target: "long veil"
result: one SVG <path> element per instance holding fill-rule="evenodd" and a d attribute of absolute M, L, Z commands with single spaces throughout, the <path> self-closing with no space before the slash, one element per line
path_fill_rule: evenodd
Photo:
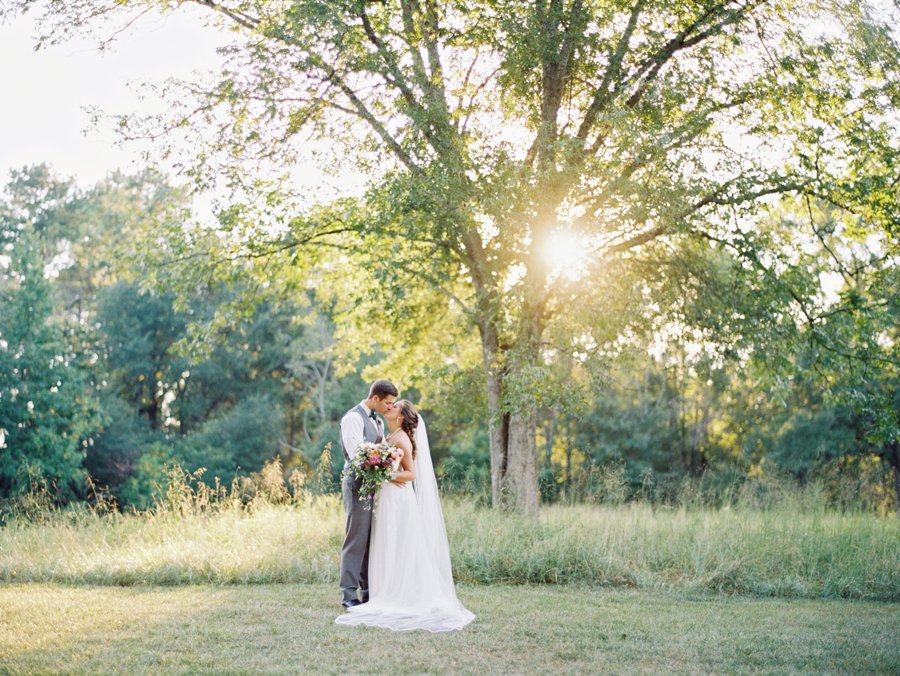
<path fill-rule="evenodd" d="M 436 481 L 425 422 L 420 414 L 416 434 L 415 480 L 414 487 L 423 525 L 428 549 L 432 554 L 441 578 L 441 582 L 453 589 L 453 581 L 448 539 Z"/>

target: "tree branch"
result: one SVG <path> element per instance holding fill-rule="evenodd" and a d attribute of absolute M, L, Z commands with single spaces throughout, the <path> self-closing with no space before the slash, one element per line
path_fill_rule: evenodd
<path fill-rule="evenodd" d="M 558 136 L 558 116 L 566 84 L 570 75 L 573 61 L 572 57 L 578 35 L 578 24 L 583 5 L 582 0 L 573 0 L 569 13 L 569 21 L 560 38 L 559 26 L 562 16 L 562 3 L 553 1 L 553 8 L 543 16 L 543 30 L 554 42 L 553 49 L 542 50 L 541 103 L 540 124 L 535 143 L 529 151 L 529 157 L 536 156 L 540 164 L 550 168 L 553 164 L 555 153 L 553 149 Z"/>
<path fill-rule="evenodd" d="M 402 72 L 396 58 L 385 43 L 374 30 L 363 6 L 360 11 L 364 32 L 375 47 L 391 74 L 392 78 L 384 78 L 391 84 L 397 88 L 411 110 L 410 119 L 428 141 L 431 146 L 440 155 L 445 150 L 436 138 L 439 133 L 434 121 L 434 116 L 428 106 L 424 105 L 417 99 Z M 426 72 L 418 50 L 411 42 L 411 35 L 408 40 L 413 61 L 414 69 L 427 98 L 439 107 L 440 118 L 446 119 L 447 106 L 442 91 L 439 91 L 432 79 L 439 76 L 441 72 L 433 72 L 430 77 Z M 407 20 L 407 8 L 411 7 L 408 0 L 401 3 L 404 10 L 404 24 L 409 20 L 409 30 L 414 30 L 411 14 Z M 439 69 L 436 50 L 433 65 Z M 447 123 L 447 129 L 453 128 Z"/>
<path fill-rule="evenodd" d="M 369 124 L 371 128 L 375 131 L 409 170 L 414 173 L 419 173 L 420 169 L 409 154 L 405 151 L 396 139 L 390 134 L 386 128 L 368 109 L 362 101 L 343 79 L 338 75 L 336 71 L 332 71 L 326 78 L 337 85 L 353 105 L 353 109 L 346 109 L 332 103 L 328 104 L 337 109 L 342 109 L 348 112 L 354 113 Z"/>
<path fill-rule="evenodd" d="M 619 75 L 624 58 L 627 52 L 631 37 L 637 25 L 637 21 L 646 0 L 637 0 L 632 8 L 627 25 L 621 36 L 615 51 L 611 56 L 602 80 L 595 93 L 592 101 L 578 130 L 576 137 L 584 143 L 599 113 L 612 96 L 608 89 L 613 80 Z"/>
<path fill-rule="evenodd" d="M 668 223 L 659 225 L 651 230 L 643 232 L 625 241 L 610 246 L 602 245 L 592 250 L 591 255 L 602 252 L 603 257 L 616 253 L 620 253 L 644 244 L 672 231 L 672 224 L 677 223 L 693 215 L 704 208 L 711 205 L 732 206 L 752 201 L 764 196 L 774 194 L 781 194 L 801 190 L 802 186 L 792 183 L 781 185 L 772 186 L 731 197 L 722 196 L 727 189 L 727 184 L 722 186 L 697 201 L 686 209 L 670 218 Z"/>
<path fill-rule="evenodd" d="M 437 11 L 433 0 L 424 0 L 425 8 L 423 13 L 425 29 L 422 34 L 425 39 L 431 76 L 428 81 L 429 89 L 443 112 L 448 110 L 444 88 L 443 69 L 438 48 L 439 22 Z M 411 0 L 417 4 L 419 0 Z"/>
<path fill-rule="evenodd" d="M 356 232 L 353 228 L 342 227 L 312 233 L 305 237 L 294 239 L 274 245 L 268 248 L 233 255 L 218 259 L 218 263 L 227 262 L 235 262 L 241 260 L 249 260 L 268 256 L 312 243 L 322 237 L 339 234 Z M 191 253 L 162 261 L 162 267 L 167 267 L 175 264 L 188 262 L 200 258 L 212 255 L 206 250 L 196 250 Z"/>
<path fill-rule="evenodd" d="M 251 30 L 255 30 L 260 25 L 260 20 L 245 13 L 230 9 L 226 7 L 221 3 L 210 0 L 188 0 L 194 3 L 208 8 L 229 18 L 240 25 Z"/>
<path fill-rule="evenodd" d="M 414 12 L 416 8 L 410 0 L 400 0 L 401 16 L 404 29 L 403 32 L 404 40 L 408 47 L 413 66 L 414 72 L 421 86 L 425 89 L 429 80 L 422 56 L 415 39 L 416 31 Z"/>
<path fill-rule="evenodd" d="M 474 310 L 455 294 L 451 291 L 442 285 L 438 279 L 419 269 L 415 269 L 403 261 L 395 260 L 391 263 L 409 273 L 421 276 L 424 279 L 441 293 L 446 296 L 460 307 L 464 314 L 469 317 L 474 321 L 475 317 Z M 328 248 L 335 249 L 340 251 L 359 252 L 370 252 L 372 249 L 362 249 L 346 245 L 333 242 L 321 242 L 316 245 Z"/>
<path fill-rule="evenodd" d="M 742 105 L 750 100 L 750 96 L 741 96 L 727 102 L 712 105 L 688 117 L 687 121 L 670 132 L 657 139 L 647 148 L 640 152 L 636 158 L 624 166 L 622 170 L 616 178 L 607 183 L 607 188 L 592 199 L 591 207 L 587 208 L 589 212 L 600 208 L 611 188 L 623 180 L 628 179 L 638 170 L 646 166 L 656 157 L 662 156 L 672 149 L 684 146 L 695 139 L 707 130 L 712 121 L 712 115 L 725 110 Z M 591 149 L 592 154 L 596 150 L 603 137 L 601 135 Z"/>
<path fill-rule="evenodd" d="M 396 87 L 412 110 L 425 114 L 426 110 L 422 107 L 409 86 L 399 66 L 395 57 L 387 46 L 374 30 L 365 10 L 365 5 L 361 3 L 360 16 L 365 34 L 375 47 L 391 74 L 391 78 L 385 78 L 388 83 Z M 430 131 L 422 130 L 427 135 Z"/>
<path fill-rule="evenodd" d="M 713 5 L 689 26 L 673 38 L 656 54 L 639 67 L 637 73 L 630 80 L 639 80 L 645 71 L 649 70 L 630 97 L 626 100 L 625 105 L 629 108 L 635 107 L 640 101 L 658 75 L 662 68 L 680 51 L 696 45 L 720 33 L 724 28 L 739 21 L 748 13 L 769 0 L 758 0 L 725 12 L 725 18 L 706 29 L 692 36 L 691 34 L 719 10 L 723 10 L 728 4 L 733 4 L 734 0 L 727 2 Z"/>
<path fill-rule="evenodd" d="M 784 289 L 799 308 L 809 329 L 809 341 L 849 361 L 861 361 L 865 363 L 869 361 L 864 357 L 839 349 L 820 335 L 818 329 L 818 322 L 823 318 L 823 314 L 813 316 L 804 300 L 794 288 L 782 279 L 768 267 L 764 265 L 754 253 L 734 243 L 706 232 L 694 230 L 693 234 L 731 249 L 741 258 L 748 261 L 763 273 L 777 285 Z M 878 363 L 896 365 L 900 362 L 887 358 L 875 357 L 872 361 Z"/>

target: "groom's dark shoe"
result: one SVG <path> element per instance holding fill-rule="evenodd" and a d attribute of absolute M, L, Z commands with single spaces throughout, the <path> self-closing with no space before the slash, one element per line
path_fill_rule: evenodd
<path fill-rule="evenodd" d="M 362 601 L 355 599 L 350 599 L 352 600 L 342 602 L 342 606 L 346 609 L 359 605 L 361 605 Z"/>
<path fill-rule="evenodd" d="M 364 590 L 360 592 L 361 603 L 367 603 L 369 600 L 369 595 L 368 590 Z"/>

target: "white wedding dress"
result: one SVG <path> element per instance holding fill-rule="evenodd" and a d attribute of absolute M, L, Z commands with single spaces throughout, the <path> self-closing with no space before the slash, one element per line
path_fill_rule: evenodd
<path fill-rule="evenodd" d="M 375 498 L 369 557 L 369 601 L 351 608 L 335 620 L 337 624 L 374 626 L 400 631 L 422 629 L 433 632 L 460 630 L 476 617 L 458 601 L 453 581 L 448 542 L 424 422 L 420 416 L 416 434 L 415 483 L 401 487 L 388 483 L 383 484 Z"/>

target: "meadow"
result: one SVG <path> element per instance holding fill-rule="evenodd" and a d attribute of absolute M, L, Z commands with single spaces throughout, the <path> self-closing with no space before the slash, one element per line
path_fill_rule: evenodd
<path fill-rule="evenodd" d="M 652 590 L 808 598 L 844 598 L 900 602 L 900 521 L 893 515 L 878 516 L 859 510 L 835 511 L 801 493 L 790 494 L 766 507 L 738 502 L 717 507 L 696 504 L 662 505 L 637 501 L 618 505 L 547 505 L 532 517 L 494 510 L 457 496 L 444 499 L 445 513 L 456 579 L 463 584 L 559 584 Z M 260 496 L 248 505 L 236 500 L 211 501 L 187 487 L 155 510 L 132 514 L 81 509 L 43 511 L 30 518 L 11 518 L 0 531 L 0 581 L 104 585 L 139 585 L 305 583 L 336 584 L 344 515 L 338 496 L 307 496 L 278 503 Z"/>
<path fill-rule="evenodd" d="M 449 635 L 397 634 L 374 629 L 337 627 L 332 621 L 338 613 L 337 575 L 344 516 L 338 497 L 255 487 L 253 494 L 209 490 L 199 483 L 174 481 L 152 511 L 125 513 L 99 506 L 56 509 L 37 503 L 0 514 L 0 672 L 260 672 L 537 673 L 612 671 L 815 673 L 830 672 L 897 673 L 900 668 L 895 619 L 900 615 L 900 522 L 894 514 L 831 508 L 814 490 L 786 491 L 763 501 L 739 498 L 716 506 L 698 498 L 667 504 L 639 500 L 617 504 L 545 504 L 533 518 L 485 507 L 477 499 L 446 495 L 444 506 L 460 599 L 479 616 L 467 630 Z M 365 645 L 363 657 L 347 647 L 355 641 Z"/>

